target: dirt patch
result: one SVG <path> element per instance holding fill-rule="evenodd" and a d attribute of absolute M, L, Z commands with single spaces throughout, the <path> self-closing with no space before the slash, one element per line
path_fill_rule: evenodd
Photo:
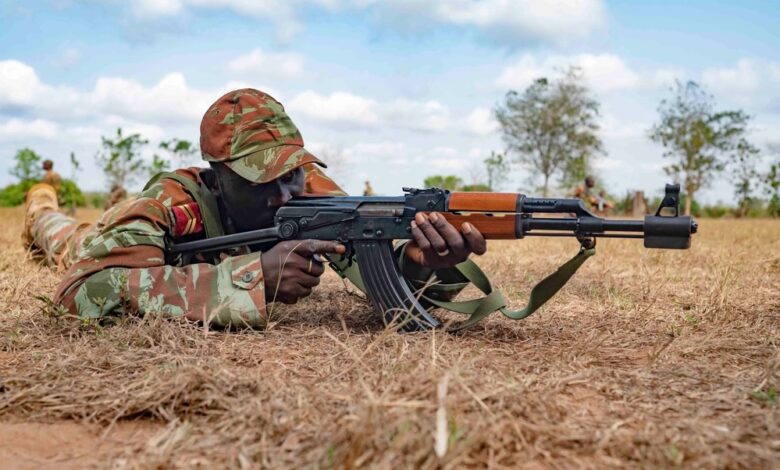
<path fill-rule="evenodd" d="M 83 424 L 69 421 L 47 423 L 25 422 L 0 422 L 0 469 L 80 469 L 104 464 L 124 452 L 127 447 L 140 447 L 144 442 L 162 429 L 161 425 L 146 421 L 128 422 L 118 422 L 109 429 L 97 425 Z"/>

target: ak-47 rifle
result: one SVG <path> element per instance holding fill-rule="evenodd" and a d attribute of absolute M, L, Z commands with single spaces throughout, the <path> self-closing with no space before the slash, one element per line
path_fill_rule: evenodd
<path fill-rule="evenodd" d="M 311 196 L 295 197 L 277 210 L 274 227 L 176 244 L 169 247 L 172 254 L 216 251 L 236 247 L 276 241 L 314 239 L 339 241 L 347 246 L 347 255 L 341 260 L 328 259 L 343 276 L 346 265 L 356 258 L 360 276 L 350 276 L 365 292 L 375 308 L 388 322 L 401 317 L 401 328 L 407 331 L 428 329 L 441 325 L 422 304 L 402 275 L 394 253 L 393 240 L 412 239 L 410 224 L 418 212 L 438 212 L 456 227 L 468 221 L 488 239 L 519 239 L 530 236 L 575 237 L 581 245 L 579 254 L 541 282 L 532 290 L 528 306 L 520 312 L 506 310 L 506 302 L 498 291 L 494 291 L 479 268 L 460 271 L 488 295 L 482 300 L 459 303 L 428 301 L 432 304 L 472 315 L 464 324 L 472 324 L 497 309 L 510 318 L 523 318 L 533 312 L 560 289 L 588 256 L 593 255 L 596 238 L 642 238 L 646 248 L 685 249 L 690 247 L 691 235 L 697 231 L 697 223 L 689 216 L 679 215 L 679 185 L 667 185 L 662 203 L 655 214 L 645 216 L 644 220 L 620 220 L 600 218 L 586 209 L 580 199 L 533 198 L 517 193 L 452 192 L 438 188 L 422 189 L 404 188 L 405 195 L 396 197 L 360 196 Z M 459 310 L 456 304 L 470 304 Z"/>

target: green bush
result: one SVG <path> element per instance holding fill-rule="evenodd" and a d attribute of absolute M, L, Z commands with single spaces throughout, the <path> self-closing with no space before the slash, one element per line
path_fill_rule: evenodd
<path fill-rule="evenodd" d="M 775 217 L 780 217 L 780 197 L 774 194 L 768 203 L 767 209 L 768 215 Z"/>
<path fill-rule="evenodd" d="M 62 179 L 58 195 L 60 203 L 63 207 L 82 207 L 86 206 L 86 198 L 81 190 L 74 181 L 67 179 Z"/>
<path fill-rule="evenodd" d="M 490 192 L 492 191 L 491 187 L 485 184 L 473 184 L 471 185 L 464 185 L 457 189 L 460 191 L 469 192 Z"/>
<path fill-rule="evenodd" d="M 26 192 L 37 182 L 33 180 L 26 180 L 19 183 L 11 184 L 1 189 L 0 190 L 0 206 L 5 207 L 9 207 L 18 206 L 24 203 Z"/>
<path fill-rule="evenodd" d="M 721 205 L 716 205 L 714 206 L 705 206 L 704 211 L 705 216 L 713 218 L 720 218 L 725 216 L 731 213 L 732 209 L 728 207 Z"/>
<path fill-rule="evenodd" d="M 99 192 L 90 192 L 85 195 L 88 200 L 88 202 L 91 207 L 99 209 L 103 209 L 108 195 L 104 192 L 97 191 Z"/>
<path fill-rule="evenodd" d="M 19 183 L 9 185 L 4 188 L 0 189 L 0 206 L 5 207 L 21 206 L 24 202 L 27 191 L 38 181 L 32 180 L 26 180 Z M 63 179 L 61 183 L 58 196 L 60 204 L 64 207 L 82 207 L 86 205 L 86 198 L 76 183 L 68 179 Z"/>

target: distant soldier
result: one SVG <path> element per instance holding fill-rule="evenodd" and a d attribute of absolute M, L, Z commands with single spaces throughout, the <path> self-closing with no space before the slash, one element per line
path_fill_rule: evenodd
<path fill-rule="evenodd" d="M 53 170 L 53 160 L 48 159 L 43 162 L 44 175 L 41 182 L 49 185 L 53 187 L 58 193 L 60 188 L 61 182 L 61 176 L 57 172 Z"/>
<path fill-rule="evenodd" d="M 572 196 L 584 200 L 587 206 L 599 215 L 604 216 L 608 214 L 609 210 L 613 208 L 613 204 L 606 199 L 606 194 L 603 189 L 598 191 L 596 190 L 595 179 L 589 175 L 585 179 L 584 184 L 578 186 L 572 191 Z"/>
<path fill-rule="evenodd" d="M 364 187 L 363 196 L 374 196 L 375 194 L 372 187 L 370 183 L 370 181 L 366 180 L 364 184 L 365 184 Z"/>
<path fill-rule="evenodd" d="M 104 204 L 104 211 L 109 209 L 121 202 L 127 198 L 127 193 L 125 189 L 121 186 L 117 184 L 112 185 L 112 186 Z"/>

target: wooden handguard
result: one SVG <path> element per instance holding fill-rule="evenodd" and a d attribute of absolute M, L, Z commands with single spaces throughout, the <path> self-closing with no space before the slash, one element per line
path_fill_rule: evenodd
<path fill-rule="evenodd" d="M 500 213 L 495 215 L 482 213 L 472 213 L 462 214 L 449 212 L 445 212 L 440 214 L 456 228 L 460 229 L 463 223 L 467 222 L 471 224 L 480 231 L 486 239 L 516 239 L 516 214 L 504 214 Z"/>
<path fill-rule="evenodd" d="M 474 226 L 488 239 L 516 239 L 516 217 L 517 203 L 519 195 L 515 193 L 460 192 L 454 192 L 449 195 L 448 204 L 448 211 L 441 214 L 458 229 L 467 221 Z"/>
<path fill-rule="evenodd" d="M 488 212 L 504 212 L 515 213 L 517 209 L 518 198 L 522 196 L 517 193 L 499 193 L 477 192 L 454 192 L 449 195 L 448 206 L 448 210 L 455 211 Z"/>

